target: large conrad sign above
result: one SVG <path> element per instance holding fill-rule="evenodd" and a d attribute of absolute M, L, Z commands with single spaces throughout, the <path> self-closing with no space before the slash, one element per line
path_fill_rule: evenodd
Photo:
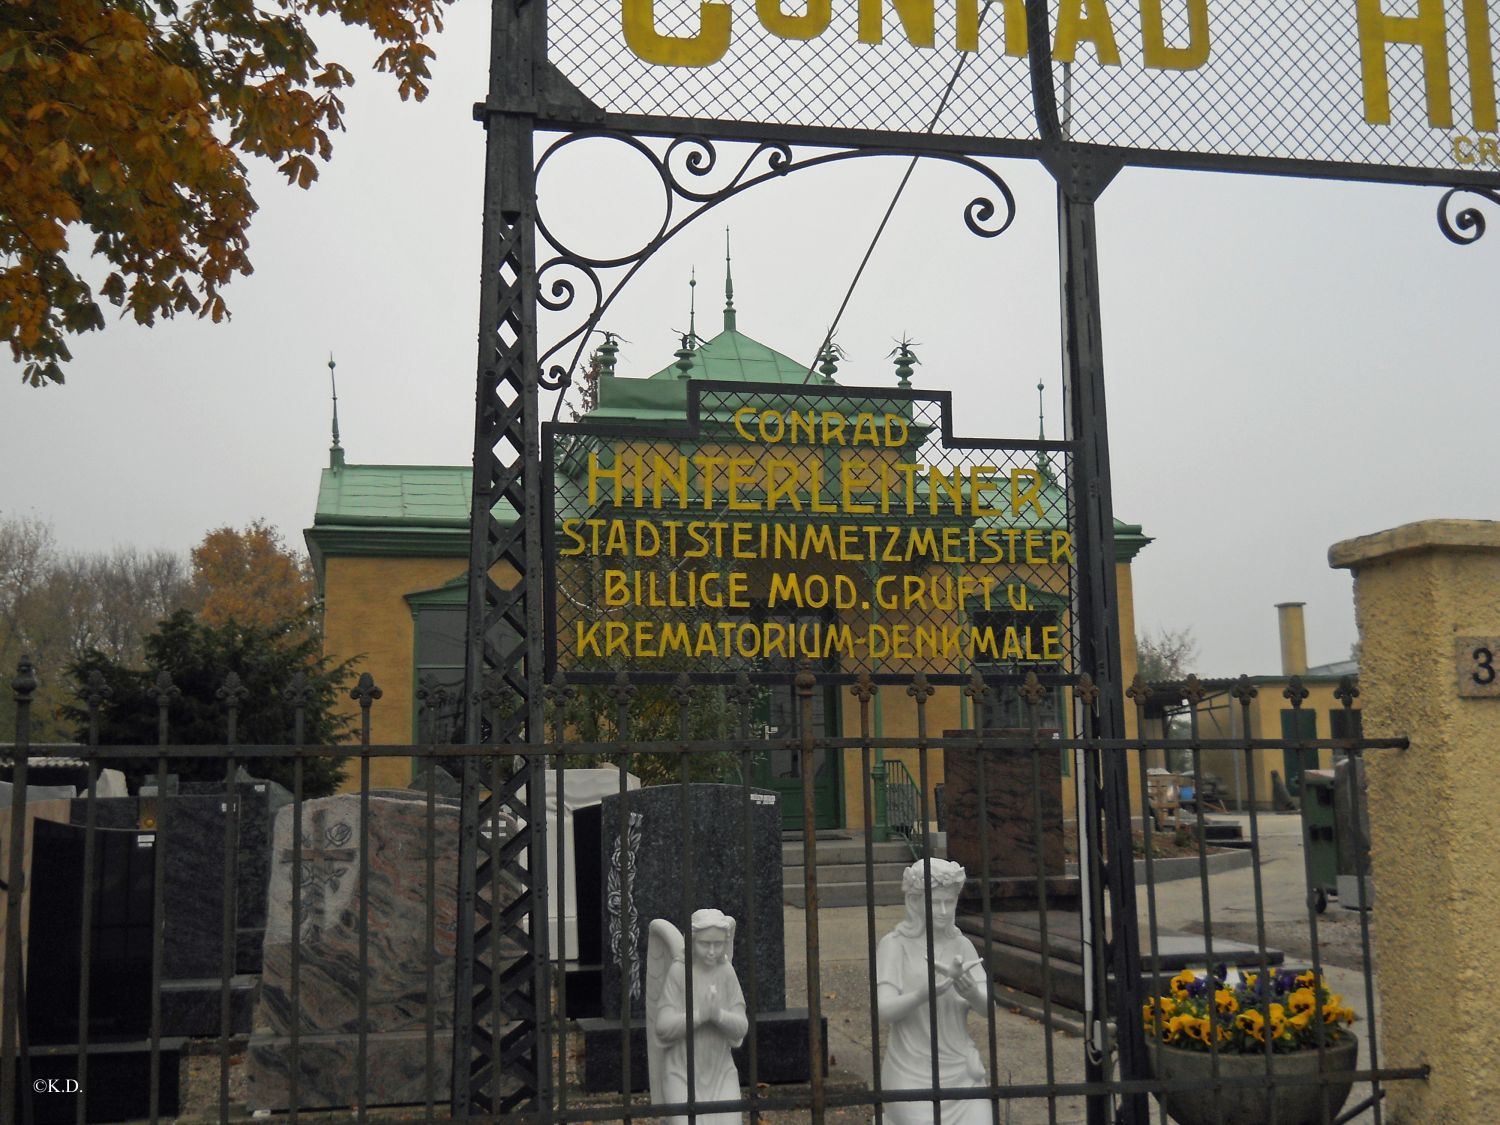
<path fill-rule="evenodd" d="M 1054 0 L 1049 9 L 1050 48 L 1069 141 L 1132 150 L 1132 164 L 1170 153 L 1252 170 L 1258 162 L 1291 161 L 1343 166 L 1355 178 L 1394 167 L 1500 180 L 1496 84 L 1497 4 L 1482 0 Z M 1027 13 L 1023 0 L 622 0 L 612 3 L 552 3 L 549 19 L 552 62 L 602 110 L 632 116 L 934 134 L 1024 146 L 1038 138 L 1029 83 Z"/>

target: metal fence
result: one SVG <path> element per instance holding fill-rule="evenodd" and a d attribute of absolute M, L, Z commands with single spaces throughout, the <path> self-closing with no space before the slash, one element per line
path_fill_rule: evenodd
<path fill-rule="evenodd" d="M 1189 832 L 1201 909 L 1195 983 L 1179 977 L 1181 949 L 1166 949 L 1156 913 L 1164 869 L 1146 817 L 1106 824 L 1099 798 L 1103 762 L 1112 756 L 1130 763 L 1138 812 L 1150 806 L 1147 772 L 1168 751 L 1185 752 L 1199 793 L 1204 750 L 1232 750 L 1252 764 L 1268 753 L 1332 750 L 1354 761 L 1405 740 L 1199 738 L 1197 680 L 1167 688 L 1186 703 L 1190 725 L 1180 738 L 1097 738 L 1094 688 L 1085 677 L 1067 692 L 1073 734 L 1060 738 L 1039 725 L 1048 690 L 1033 677 L 1018 686 L 1026 719 L 1020 728 L 929 731 L 935 687 L 921 674 L 905 685 L 847 684 L 850 736 L 821 735 L 812 724 L 816 676 L 804 669 L 790 682 L 803 716 L 796 738 L 768 742 L 752 737 L 753 687 L 680 687 L 678 738 L 632 741 L 634 686 L 610 686 L 617 741 L 572 742 L 578 690 L 561 676 L 547 690 L 550 738 L 542 745 L 371 745 L 369 715 L 382 694 L 366 675 L 354 690 L 363 735 L 355 746 L 303 746 L 304 692 L 288 687 L 289 745 L 238 745 L 235 725 L 243 691 L 233 679 L 220 692 L 226 725 L 223 745 L 172 745 L 173 685 L 159 679 L 157 746 L 98 745 L 99 695 L 85 692 L 94 737 L 79 745 L 31 745 L 28 734 L 34 677 L 26 664 L 13 682 L 19 717 L 8 759 L 13 787 L 5 866 L 3 1120 L 232 1119 L 257 1111 L 352 1110 L 360 1119 L 389 1104 L 447 1117 L 454 1087 L 466 1081 L 453 979 L 482 944 L 497 975 L 530 974 L 529 1008 L 475 1001 L 497 1088 L 513 1077 L 543 1095 L 496 1118 L 505 1121 L 643 1120 L 670 1115 L 809 1113 L 815 1122 L 839 1107 L 861 1107 L 881 1121 L 898 1105 L 976 1101 L 997 1124 L 1022 1102 L 1045 1106 L 1049 1121 L 1076 1101 L 1093 1120 L 1168 1120 L 1146 1096 L 1203 1091 L 1223 1110 L 1263 1089 L 1360 1083 L 1356 1105 L 1341 1112 L 1329 1094 L 1321 1120 L 1380 1119 L 1384 1084 L 1426 1073 L 1380 1060 L 1368 910 L 1357 913 L 1357 954 L 1342 965 L 1361 979 L 1363 1061 L 1353 1072 L 1336 1070 L 1331 1051 L 1344 1001 L 1313 988 L 1307 1013 L 1319 1066 L 1288 1076 L 1267 1034 L 1263 1068 L 1230 1074 L 1228 1042 L 1242 1013 L 1206 1005 L 1207 1073 L 1193 1079 L 1164 1066 L 1163 1034 L 1148 1035 L 1145 1068 L 1131 1065 L 1120 1039 L 1161 1017 L 1162 998 L 1221 987 L 1210 977 L 1276 982 L 1325 971 L 1312 855 L 1316 833 L 1302 818 L 1307 944 L 1280 961 L 1267 933 L 1265 881 L 1262 875 L 1266 799 L 1251 768 L 1245 827 L 1255 936 L 1228 953 L 1219 932 L 1207 828 Z M 639 1032 L 636 972 L 647 944 L 644 893 L 685 934 L 696 908 L 725 905 L 715 863 L 755 872 L 767 795 L 753 783 L 753 757 L 770 749 L 797 751 L 804 789 L 812 789 L 814 750 L 843 753 L 856 772 L 858 795 L 845 811 L 848 834 L 863 844 L 868 1006 L 866 1083 L 827 1073 L 818 848 L 811 801 L 803 801 L 802 852 L 802 942 L 786 933 L 786 961 L 806 960 L 797 1029 L 804 1080 L 777 1086 L 762 1033 L 747 1035 L 734 1099 L 700 1099 L 693 1035 L 685 1052 L 687 1102 L 653 1106 L 630 1043 Z M 908 933 L 924 941 L 931 1082 L 881 1082 L 882 1008 L 891 1020 L 892 982 L 876 980 L 881 932 L 893 915 L 876 906 L 876 766 L 899 755 L 913 763 L 918 825 L 931 827 L 933 783 L 945 775 L 950 854 L 974 852 L 957 914 L 988 994 L 969 1003 L 984 1073 L 958 1085 L 940 1072 L 937 1017 L 944 902 L 932 891 L 933 833 L 920 833 L 925 890 L 906 889 Z M 534 785 L 563 807 L 573 767 L 608 767 L 617 777 L 600 859 L 618 930 L 598 992 L 619 988 L 612 1037 L 569 1015 L 572 974 L 547 948 L 568 952 L 568 881 L 580 878 L 581 844 L 530 858 L 533 886 L 511 876 L 522 843 L 541 853 L 550 838 L 503 816 L 477 826 L 491 874 L 477 886 L 484 926 L 459 933 L 458 801 L 443 796 L 440 769 L 469 765 L 491 792 Z M 989 992 L 1017 916 L 1034 919 L 1036 1051 L 1044 1059 L 1040 1081 L 1012 1082 L 998 1045 L 996 995 Z M 781 879 L 745 878 L 735 955 L 749 1028 L 762 1029 L 772 934 L 758 933 Z M 633 789 L 629 776 L 648 760 L 686 784 L 708 762 L 733 810 L 705 828 L 686 790 Z M 104 844 L 123 830 L 152 861 L 134 884 L 150 905 L 134 936 L 121 930 L 118 855 Z M 681 875 L 668 890 L 633 886 L 648 863 L 628 855 L 647 805 L 674 814 L 653 829 Z M 218 965 L 192 984 L 202 1008 L 187 1035 L 172 963 L 189 928 Z M 260 829 L 241 770 L 260 777 L 273 762 L 291 766 L 286 807 Z M 123 825 L 100 788 L 105 766 L 146 767 L 134 824 Z M 80 840 L 81 882 L 43 885 L 35 879 L 44 838 Z M 171 776 L 191 764 L 221 775 L 219 815 L 199 818 Z M 707 742 L 690 738 L 688 701 L 706 690 L 733 716 L 733 736 Z M 352 793 L 319 801 L 303 791 L 309 762 L 347 757 Z M 82 792 L 63 808 L 28 800 L 28 789 L 70 759 Z M 1108 899 L 1110 864 L 1139 873 L 1140 914 L 1122 919 Z M 412 788 L 405 796 L 371 786 L 371 765 L 385 758 L 412 759 Z M 1077 884 L 1061 868 L 1064 785 L 1076 794 Z M 877 738 L 871 705 L 894 694 L 913 733 Z M 245 910 L 256 867 L 243 843 L 256 840 L 275 870 L 264 876 L 266 915 Z M 1126 974 L 1111 973 L 1108 951 L 1124 929 L 1142 952 Z M 62 901 L 77 930 L 71 942 L 35 943 Z M 546 919 L 549 881 L 558 906 L 551 934 L 509 921 L 519 908 Z M 1001 683 L 974 677 L 963 693 L 978 716 Z M 695 1027 L 694 957 L 683 957 L 683 1017 Z M 123 996 L 145 1003 L 135 1024 L 105 1009 Z M 1260 1026 L 1271 1027 L 1278 992 L 1262 987 L 1257 1004 Z M 1255 686 L 1241 679 L 1232 696 L 1248 722 Z M 587 1065 L 615 1074 L 613 1089 L 588 1089 Z M 1153 691 L 1138 682 L 1132 693 L 1142 728 Z M 1071 999 L 1058 984 L 1065 973 L 1083 981 Z M 1048 1033 L 1079 1019 L 1081 1039 Z M 1358 691 L 1346 682 L 1339 697 L 1348 712 Z M 246 958 L 261 978 L 246 996 Z M 1368 850 L 1357 848 L 1358 875 L 1368 875 Z M 1286 695 L 1293 709 L 1304 699 L 1295 680 Z M 261 949 L 245 947 L 260 916 Z M 403 806 L 397 829 L 382 804 Z M 67 830 L 38 827 L 60 815 Z"/>

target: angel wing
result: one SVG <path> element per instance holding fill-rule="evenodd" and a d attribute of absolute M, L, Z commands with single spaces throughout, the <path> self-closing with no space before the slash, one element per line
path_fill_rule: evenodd
<path fill-rule="evenodd" d="M 682 933 L 671 921 L 656 918 L 650 924 L 648 935 L 645 1005 L 647 1030 L 646 1036 L 651 1099 L 654 1104 L 663 1104 L 669 1100 L 664 1092 L 666 1046 L 660 1043 L 656 1033 L 657 1016 L 669 971 L 673 963 L 684 961 L 685 943 Z"/>

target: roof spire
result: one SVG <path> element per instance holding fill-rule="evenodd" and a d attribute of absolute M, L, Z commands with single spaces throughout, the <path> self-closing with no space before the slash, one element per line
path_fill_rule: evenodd
<path fill-rule="evenodd" d="M 330 467 L 335 469 L 343 467 L 345 460 L 345 455 L 340 443 L 340 435 L 337 410 L 336 378 L 335 373 L 336 363 L 331 351 L 328 362 L 332 397 L 332 420 L 331 431 L 332 441 L 330 449 Z"/>
<path fill-rule="evenodd" d="M 693 352 L 688 334 L 681 337 L 681 346 L 675 354 L 677 358 L 676 366 L 679 372 L 678 379 L 683 380 L 690 379 L 693 365 Z"/>
<path fill-rule="evenodd" d="M 1036 458 L 1036 467 L 1038 471 L 1046 480 L 1050 481 L 1054 479 L 1049 457 L 1046 449 L 1039 449 Z M 1039 441 L 1045 441 L 1044 390 L 1044 382 L 1039 380 L 1037 386 L 1039 401 Z"/>
<path fill-rule="evenodd" d="M 726 270 L 725 292 L 726 300 L 724 312 L 724 331 L 737 331 L 737 315 L 734 306 L 730 246 L 730 229 L 726 224 L 725 233 L 726 256 L 725 254 Z"/>
<path fill-rule="evenodd" d="M 691 270 L 689 286 L 690 290 L 690 321 L 688 334 L 689 346 L 695 349 L 698 347 L 699 341 L 696 331 L 695 307 L 696 271 L 695 265 Z"/>

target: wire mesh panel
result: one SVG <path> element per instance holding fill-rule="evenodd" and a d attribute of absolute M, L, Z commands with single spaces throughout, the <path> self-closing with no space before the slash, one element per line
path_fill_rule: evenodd
<path fill-rule="evenodd" d="M 1500 29 L 1493 3 L 1458 0 L 1309 4 L 1286 0 L 1156 0 L 1136 6 L 1064 1 L 1050 5 L 1051 50 L 1066 134 L 1076 142 L 1195 156 L 1392 167 L 1500 176 L 1494 62 Z M 554 3 L 549 25 L 551 60 L 599 108 L 620 114 L 1019 141 L 1037 139 L 1027 60 L 1026 16 L 1021 0 L 946 0 L 932 4 L 828 3 L 743 6 L 643 0 L 638 3 Z"/>
<path fill-rule="evenodd" d="M 652 428 L 593 421 L 547 427 L 548 494 L 554 499 L 549 590 L 549 667 L 575 679 L 631 676 L 726 681 L 738 673 L 783 680 L 803 660 L 835 678 L 909 675 L 923 668 L 936 680 L 956 682 L 977 666 L 1020 678 L 1028 669 L 1059 680 L 1073 671 L 1073 541 L 1067 501 L 1068 443 L 970 441 L 953 438 L 948 395 L 897 388 L 841 388 L 822 378 L 802 385 L 725 383 L 685 378 L 650 381 L 685 411 L 686 423 Z M 601 386 L 601 414 L 613 409 L 615 386 Z"/>
<path fill-rule="evenodd" d="M 1495 132 L 1492 6 L 1463 2 L 1310 4 L 1281 0 L 1236 0 L 1202 5 L 1175 3 L 1112 6 L 1113 47 L 1103 33 L 1079 52 L 1070 74 L 1069 133 L 1076 141 L 1151 149 L 1345 163 L 1445 168 L 1474 167 L 1480 151 L 1474 134 Z M 1155 7 L 1163 14 L 1159 33 L 1141 19 Z M 1486 159 L 1491 172 L 1500 167 L 1491 144 Z M 1152 66 L 1152 54 L 1175 61 Z"/>
<path fill-rule="evenodd" d="M 968 10 L 966 21 L 978 22 L 974 3 L 937 3 L 927 49 L 912 48 L 893 6 L 872 21 L 853 3 L 822 4 L 828 18 L 811 17 L 800 26 L 825 28 L 812 39 L 779 38 L 765 31 L 748 5 L 736 11 L 724 49 L 710 66 L 664 67 L 642 57 L 624 38 L 623 9 L 653 6 L 598 2 L 553 3 L 549 23 L 549 57 L 587 97 L 611 112 L 906 132 L 929 132 L 957 62 L 970 54 L 956 49 L 956 10 Z M 969 57 L 962 88 L 954 91 L 936 131 L 958 135 L 1032 137 L 1034 128 L 1023 47 L 1019 58 L 992 50 Z M 698 37 L 702 25 L 698 4 L 664 0 L 653 5 L 657 34 L 666 37 Z M 882 43 L 860 45 L 861 29 L 869 36 L 878 25 Z M 988 38 L 999 25 L 999 4 L 986 20 Z M 704 49 L 716 49 L 721 40 L 703 41 Z"/>

